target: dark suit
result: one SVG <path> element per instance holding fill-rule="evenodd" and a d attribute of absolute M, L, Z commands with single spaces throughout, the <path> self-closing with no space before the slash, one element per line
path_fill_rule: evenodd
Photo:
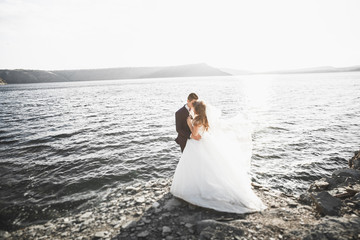
<path fill-rule="evenodd" d="M 177 111 L 175 115 L 176 125 L 176 130 L 178 134 L 177 138 L 175 140 L 176 143 L 180 145 L 181 149 L 181 152 L 183 152 L 186 145 L 188 139 L 190 139 L 191 131 L 187 123 L 187 117 L 189 116 L 189 112 L 184 105 L 184 106 Z"/>

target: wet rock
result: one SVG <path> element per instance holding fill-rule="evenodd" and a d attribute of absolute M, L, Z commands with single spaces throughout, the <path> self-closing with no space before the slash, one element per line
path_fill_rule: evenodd
<path fill-rule="evenodd" d="M 354 195 L 353 199 L 356 200 L 360 200 L 360 193 L 358 193 Z"/>
<path fill-rule="evenodd" d="M 94 235 L 95 238 L 105 238 L 110 235 L 109 232 L 105 231 L 98 231 L 100 232 L 96 232 Z"/>
<path fill-rule="evenodd" d="M 339 211 L 341 207 L 342 203 L 339 199 L 334 197 L 327 192 L 324 191 L 317 194 L 313 194 L 311 195 L 315 204 L 316 209 L 320 214 L 325 215 L 330 215 L 334 216 L 335 215 L 339 215 Z"/>
<path fill-rule="evenodd" d="M 11 236 L 10 235 L 7 231 L 1 231 L 0 229 L 0 239 L 5 239 Z"/>
<path fill-rule="evenodd" d="M 165 236 L 169 234 L 170 232 L 171 234 L 171 230 L 172 231 L 170 227 L 166 226 L 163 226 L 162 231 L 163 236 Z"/>
<path fill-rule="evenodd" d="M 150 232 L 146 230 L 142 232 L 141 232 L 136 236 L 139 238 L 146 238 L 150 233 Z"/>
<path fill-rule="evenodd" d="M 157 202 L 154 202 L 152 205 L 153 208 L 157 208 L 161 205 Z"/>
<path fill-rule="evenodd" d="M 298 202 L 297 204 L 296 202 L 292 200 L 288 200 L 288 203 L 287 203 L 289 207 L 294 208 L 298 206 Z"/>
<path fill-rule="evenodd" d="M 143 197 L 139 197 L 135 199 L 136 203 L 140 203 L 140 204 L 145 202 L 145 198 L 142 196 Z"/>
<path fill-rule="evenodd" d="M 326 190 L 329 186 L 330 185 L 329 182 L 326 181 L 326 178 L 322 178 L 322 179 L 316 181 L 312 184 L 310 186 L 308 191 L 311 192 L 316 192 Z"/>
<path fill-rule="evenodd" d="M 163 208 L 166 210 L 171 211 L 175 208 L 181 205 L 182 204 L 179 199 L 175 198 L 171 198 L 170 200 L 166 202 Z"/>
<path fill-rule="evenodd" d="M 90 215 L 91 217 L 93 213 L 91 212 L 87 212 L 85 213 L 80 216 L 80 220 L 84 220 L 90 217 Z M 66 222 L 69 222 L 69 220 L 66 220 Z M 65 217 L 64 221 L 65 223 L 65 219 L 66 219 Z"/>
<path fill-rule="evenodd" d="M 356 151 L 358 152 L 355 152 L 354 156 L 349 160 L 349 167 L 355 169 L 360 170 L 360 151 Z"/>
<path fill-rule="evenodd" d="M 139 191 L 140 191 L 140 187 L 130 186 L 129 186 L 125 188 L 125 191 L 129 193 L 135 193 Z"/>
<path fill-rule="evenodd" d="M 309 193 L 304 193 L 300 195 L 298 199 L 299 201 L 300 202 L 307 205 L 311 205 L 313 201 L 311 197 L 311 194 Z"/>
<path fill-rule="evenodd" d="M 123 229 L 131 228 L 136 226 L 136 221 L 134 220 L 132 220 L 127 222 L 123 225 L 122 226 Z"/>
<path fill-rule="evenodd" d="M 337 183 L 353 183 L 360 182 L 360 170 L 352 169 L 340 169 L 333 172 L 332 177 Z"/>

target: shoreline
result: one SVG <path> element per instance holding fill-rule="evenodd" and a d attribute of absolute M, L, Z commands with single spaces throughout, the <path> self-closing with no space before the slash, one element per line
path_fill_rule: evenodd
<path fill-rule="evenodd" d="M 360 150 L 349 161 L 349 168 L 345 168 L 334 171 L 331 177 L 323 178 L 311 184 L 308 191 L 298 197 L 289 195 L 254 184 L 253 185 L 254 190 L 268 208 L 261 212 L 242 214 L 224 213 L 195 206 L 173 196 L 169 191 L 171 183 L 171 178 L 163 178 L 121 187 L 104 198 L 98 205 L 77 214 L 53 219 L 43 224 L 30 226 L 11 232 L 0 231 L 0 239 L 147 239 L 288 239 L 360 239 Z"/>

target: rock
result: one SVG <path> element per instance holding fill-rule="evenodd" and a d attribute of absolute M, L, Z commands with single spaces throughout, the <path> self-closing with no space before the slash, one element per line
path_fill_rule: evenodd
<path fill-rule="evenodd" d="M 301 203 L 308 205 L 311 205 L 312 204 L 312 200 L 311 195 L 310 193 L 304 193 L 300 195 L 298 199 Z"/>
<path fill-rule="evenodd" d="M 311 192 L 321 191 L 326 190 L 329 186 L 330 185 L 329 182 L 327 182 L 325 178 L 323 178 L 321 179 L 316 181 L 312 184 L 310 186 L 308 191 Z"/>
<path fill-rule="evenodd" d="M 140 189 L 140 187 L 129 186 L 125 188 L 125 191 L 128 192 L 133 192 L 134 193 L 139 191 Z"/>
<path fill-rule="evenodd" d="M 80 220 L 84 220 L 90 217 L 93 213 L 91 212 L 87 212 L 85 213 L 80 216 Z M 64 221 L 65 223 L 65 218 Z"/>
<path fill-rule="evenodd" d="M 333 172 L 332 177 L 337 183 L 353 183 L 360 182 L 360 170 L 352 169 L 340 169 Z"/>
<path fill-rule="evenodd" d="M 145 238 L 150 234 L 149 231 L 146 230 L 142 232 L 137 235 L 137 237 L 141 238 Z"/>
<path fill-rule="evenodd" d="M 98 231 L 100 232 L 96 232 L 94 236 L 96 238 L 106 238 L 110 233 L 106 231 Z"/>
<path fill-rule="evenodd" d="M 139 197 L 135 199 L 136 203 L 144 203 L 145 202 L 145 198 L 143 197 Z"/>
<path fill-rule="evenodd" d="M 324 191 L 315 195 L 313 194 L 311 195 L 315 204 L 316 208 L 316 209 L 320 214 L 325 215 L 339 215 L 339 211 L 341 207 L 342 203 L 339 199 L 334 197 L 327 192 L 325 191 Z"/>
<path fill-rule="evenodd" d="M 166 202 L 163 208 L 166 210 L 171 211 L 175 208 L 181 205 L 182 203 L 176 198 L 171 198 L 170 200 Z"/>
<path fill-rule="evenodd" d="M 131 228 L 136 226 L 136 221 L 132 220 L 130 221 L 129 221 L 122 225 L 123 230 L 124 229 Z"/>
<path fill-rule="evenodd" d="M 161 205 L 157 202 L 154 202 L 152 206 L 153 208 L 157 208 Z"/>
<path fill-rule="evenodd" d="M 171 230 L 172 231 L 170 227 L 166 226 L 163 226 L 162 231 L 163 236 L 168 235 L 170 232 L 171 234 Z"/>
<path fill-rule="evenodd" d="M 186 222 L 185 227 L 190 228 L 194 227 L 193 226 L 193 224 L 187 223 Z"/>
<path fill-rule="evenodd" d="M 292 208 L 294 208 L 298 206 L 298 203 L 294 202 L 296 201 L 289 200 L 288 202 L 288 206 Z"/>
<path fill-rule="evenodd" d="M 5 231 L 1 231 L 0 229 L 0 239 L 6 239 L 10 237 L 10 236 L 9 232 Z"/>
<path fill-rule="evenodd" d="M 360 170 L 360 151 L 356 151 L 358 152 L 355 152 L 354 156 L 349 160 L 349 167 L 355 169 Z"/>
<path fill-rule="evenodd" d="M 354 200 L 358 200 L 359 202 L 360 198 L 360 193 L 356 193 L 358 194 L 355 194 L 353 198 Z"/>

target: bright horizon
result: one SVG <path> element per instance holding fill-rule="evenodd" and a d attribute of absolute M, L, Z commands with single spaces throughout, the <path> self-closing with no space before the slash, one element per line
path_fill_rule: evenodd
<path fill-rule="evenodd" d="M 127 0 L 123 1 L 110 0 L 76 1 L 64 0 L 60 1 L 50 0 L 0 0 L 0 69 L 37 69 L 48 70 L 129 67 L 168 66 L 201 63 L 206 63 L 214 67 L 254 71 L 282 70 L 324 66 L 343 67 L 360 65 L 360 33 L 356 30 L 360 21 L 360 2 L 355 0 L 336 1 L 332 0 L 304 1 L 288 1 L 284 0 L 268 1 L 264 0 L 240 1 L 236 0 L 212 1 Z"/>

